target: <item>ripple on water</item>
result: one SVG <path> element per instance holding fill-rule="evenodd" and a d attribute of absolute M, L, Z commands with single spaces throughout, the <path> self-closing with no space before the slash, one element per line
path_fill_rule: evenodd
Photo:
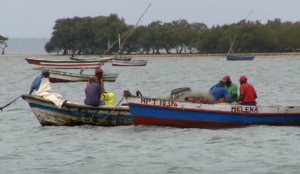
<path fill-rule="evenodd" d="M 238 129 L 215 130 L 197 129 L 185 129 L 137 126 L 113 127 L 115 128 L 103 127 L 80 126 L 70 127 L 41 127 L 26 102 L 20 99 L 0 112 L 0 163 L 1 173 L 125 173 L 181 173 L 244 173 L 299 173 L 300 156 L 299 152 L 300 140 L 299 127 L 280 127 L 256 126 Z M 217 59 L 177 59 L 150 59 L 147 67 L 113 67 L 109 64 L 103 66 L 104 72 L 116 72 L 120 75 L 115 83 L 105 83 L 106 90 L 116 94 L 115 105 L 122 97 L 123 90 L 128 89 L 132 91 L 140 90 L 144 96 L 169 96 L 172 89 L 180 87 L 189 87 L 193 90 L 200 90 L 207 91 L 226 74 L 230 75 L 233 82 L 239 86 L 238 80 L 241 75 L 246 75 L 255 88 L 259 97 L 257 101 L 260 105 L 299 105 L 300 91 L 297 72 L 299 68 L 299 59 L 255 59 L 254 61 L 236 62 L 227 61 L 223 58 Z M 1 82 L 0 97 L 1 107 L 21 94 L 27 94 L 31 83 L 38 71 L 31 69 L 29 65 L 20 63 L 16 64 L 19 60 L 0 60 Z M 85 83 L 70 83 L 68 84 L 52 84 L 52 90 L 61 94 L 69 101 L 80 102 L 84 101 L 84 93 Z M 15 64 L 17 65 L 7 70 L 3 69 Z M 85 70 L 84 73 L 93 73 L 93 70 Z M 78 72 L 78 70 L 66 70 L 70 72 Z M 19 83 L 7 84 L 15 81 Z"/>

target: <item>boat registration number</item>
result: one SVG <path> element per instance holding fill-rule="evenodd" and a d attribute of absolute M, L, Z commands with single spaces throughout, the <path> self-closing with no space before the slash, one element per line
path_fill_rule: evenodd
<path fill-rule="evenodd" d="M 154 105 L 158 106 L 171 107 L 176 107 L 178 106 L 176 102 L 174 101 L 167 100 L 157 99 L 149 99 L 141 98 L 141 104 Z"/>

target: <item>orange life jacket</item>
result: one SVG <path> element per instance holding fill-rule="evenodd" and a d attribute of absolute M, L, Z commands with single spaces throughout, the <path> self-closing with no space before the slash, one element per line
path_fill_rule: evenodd
<path fill-rule="evenodd" d="M 225 98 L 226 97 L 223 97 L 221 98 L 214 103 L 223 103 L 227 102 Z"/>

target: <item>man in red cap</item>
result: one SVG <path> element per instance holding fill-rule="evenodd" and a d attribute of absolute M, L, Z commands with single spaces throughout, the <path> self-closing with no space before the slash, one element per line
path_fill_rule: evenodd
<path fill-rule="evenodd" d="M 103 70 L 99 68 L 95 70 L 95 76 L 91 77 L 95 79 L 95 82 L 101 85 L 102 94 L 100 99 L 101 101 L 105 101 L 107 102 L 106 105 L 113 105 L 115 99 L 115 95 L 113 93 L 109 93 L 105 92 L 104 84 L 103 81 L 102 76 L 103 78 Z M 88 80 L 87 85 L 88 87 L 90 83 L 90 82 Z"/>
<path fill-rule="evenodd" d="M 230 76 L 226 75 L 223 77 L 223 79 L 225 83 L 225 87 L 228 91 L 229 95 L 231 98 L 231 99 L 235 100 L 237 97 L 237 89 L 238 89 L 236 84 L 232 83 L 231 79 L 230 81 Z"/>
<path fill-rule="evenodd" d="M 256 92 L 254 88 L 251 84 L 247 83 L 247 77 L 245 76 L 241 76 L 239 81 L 240 81 L 241 86 L 240 87 L 240 94 L 239 101 L 242 101 L 241 105 L 249 105 L 256 106 L 256 101 L 254 100 L 258 97 L 257 96 Z"/>

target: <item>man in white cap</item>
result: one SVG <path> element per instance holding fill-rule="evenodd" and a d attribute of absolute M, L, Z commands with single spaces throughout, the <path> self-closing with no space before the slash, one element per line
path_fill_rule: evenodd
<path fill-rule="evenodd" d="M 51 84 L 49 80 L 50 73 L 49 69 L 45 68 L 43 68 L 41 72 L 42 74 L 35 78 L 35 79 L 32 83 L 29 93 L 30 96 L 35 89 L 38 96 L 44 97 L 43 98 L 51 100 L 57 107 L 62 108 L 65 104 L 68 101 L 66 100 L 62 100 L 62 95 L 55 93 L 54 94 L 51 90 Z"/>

